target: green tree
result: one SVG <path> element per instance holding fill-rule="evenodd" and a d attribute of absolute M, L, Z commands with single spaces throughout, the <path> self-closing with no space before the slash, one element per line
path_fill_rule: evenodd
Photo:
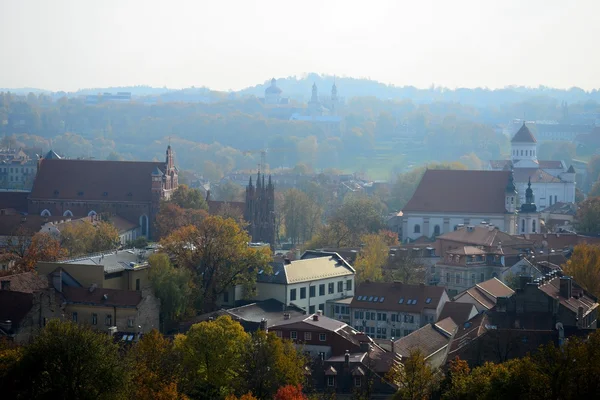
<path fill-rule="evenodd" d="M 394 399 L 401 400 L 425 400 L 430 398 L 438 383 L 438 378 L 421 352 L 417 350 L 411 352 L 408 357 L 404 360 L 402 367 L 398 367 L 391 369 L 387 376 L 400 390 L 394 395 Z"/>
<path fill-rule="evenodd" d="M 375 199 L 364 196 L 348 196 L 330 219 L 329 223 L 344 225 L 346 228 L 349 235 L 348 241 L 350 246 L 357 246 L 361 244 L 361 237 L 366 234 L 378 232 L 383 226 L 383 205 Z"/>
<path fill-rule="evenodd" d="M 243 285 L 248 296 L 255 290 L 256 276 L 259 270 L 270 271 L 271 255 L 269 249 L 255 249 L 248 246 L 250 239 L 248 235 L 234 219 L 224 219 L 219 216 L 208 216 L 199 227 L 189 226 L 178 229 L 162 240 L 161 244 L 166 253 L 172 255 L 180 268 L 187 268 L 194 272 L 196 286 L 199 291 L 200 308 L 206 312 L 214 309 L 218 298 L 224 291 L 235 285 Z"/>
<path fill-rule="evenodd" d="M 578 232 L 581 233 L 595 234 L 600 232 L 600 197 L 590 197 L 579 204 L 576 217 L 576 224 Z"/>
<path fill-rule="evenodd" d="M 206 211 L 208 210 L 208 206 L 205 199 L 200 190 L 191 188 L 185 185 L 179 185 L 172 195 L 170 201 L 174 204 L 184 209 L 204 210 Z"/>
<path fill-rule="evenodd" d="M 22 358 L 18 363 L 16 380 L 17 398 L 40 399 L 54 398 L 80 400 L 91 399 L 122 399 L 127 386 L 128 374 L 119 355 L 118 347 L 108 335 L 93 331 L 88 327 L 70 322 L 62 322 L 52 319 L 30 345 L 25 346 Z"/>
<path fill-rule="evenodd" d="M 172 266 L 167 255 L 163 253 L 150 255 L 148 261 L 151 266 L 149 276 L 150 283 L 155 294 L 161 301 L 160 314 L 160 318 L 163 325 L 163 331 L 166 325 L 178 320 L 185 315 L 189 307 L 193 305 L 194 292 L 193 276 L 190 270 L 185 268 L 176 268 Z"/>
<path fill-rule="evenodd" d="M 179 351 L 182 357 L 181 366 L 183 373 L 182 386 L 183 392 L 193 398 L 222 398 L 235 392 L 238 385 L 243 384 L 240 379 L 244 372 L 244 354 L 250 343 L 250 337 L 238 322 L 234 321 L 228 316 L 222 316 L 213 321 L 203 322 L 193 325 L 185 335 L 178 335 L 175 339 L 175 349 Z"/>
<path fill-rule="evenodd" d="M 215 196 L 218 200 L 227 202 L 242 201 L 244 200 L 244 188 L 237 184 L 232 181 L 227 181 L 221 184 L 216 187 L 216 191 Z"/>
<path fill-rule="evenodd" d="M 279 387 L 286 385 L 300 385 L 304 383 L 306 361 L 303 355 L 297 350 L 292 342 L 280 339 L 272 332 L 267 334 L 262 329 L 253 334 L 244 352 L 242 363 L 246 367 L 242 379 L 246 386 L 242 388 L 242 392 L 251 391 L 258 399 L 273 399 Z"/>
<path fill-rule="evenodd" d="M 282 210 L 284 219 L 285 229 L 286 236 L 291 239 L 293 245 L 310 240 L 315 233 L 320 223 L 321 217 L 321 209 L 302 191 L 295 189 L 291 189 L 285 192 Z"/>
<path fill-rule="evenodd" d="M 375 282 L 383 280 L 383 268 L 388 260 L 389 248 L 382 234 L 367 234 L 362 237 L 361 240 L 364 245 L 354 264 L 355 270 L 356 268 L 357 280 L 360 282 L 368 281 Z"/>

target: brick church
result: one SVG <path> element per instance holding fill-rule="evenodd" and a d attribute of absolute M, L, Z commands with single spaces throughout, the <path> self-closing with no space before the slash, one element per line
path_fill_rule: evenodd
<path fill-rule="evenodd" d="M 61 216 L 77 218 L 104 213 L 118 215 L 132 222 L 139 223 L 139 231 L 141 235 L 152 238 L 152 225 L 159 210 L 160 200 L 168 200 L 178 185 L 178 171 L 174 163 L 173 154 L 170 144 L 166 151 L 166 158 L 164 162 L 113 161 L 62 159 L 50 151 L 49 156 L 40 159 L 37 173 L 27 204 L 28 213 L 46 216 Z"/>

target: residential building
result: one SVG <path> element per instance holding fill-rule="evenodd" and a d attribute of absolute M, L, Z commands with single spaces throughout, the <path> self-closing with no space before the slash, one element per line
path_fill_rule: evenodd
<path fill-rule="evenodd" d="M 473 318 L 478 314 L 478 311 L 474 304 L 452 301 L 448 301 L 450 302 L 446 302 L 439 317 L 439 320 L 443 320 L 446 318 L 450 318 L 459 326 Z"/>
<path fill-rule="evenodd" d="M 37 161 L 32 159 L 21 149 L 0 149 L 0 189 L 23 189 L 30 190 L 37 170 Z"/>
<path fill-rule="evenodd" d="M 152 237 L 153 223 L 158 212 L 161 200 L 169 199 L 172 193 L 178 187 L 178 171 L 175 166 L 172 148 L 168 145 L 165 162 L 140 162 L 58 159 L 50 157 L 41 159 L 31 193 L 28 198 L 28 213 L 45 216 L 83 217 L 100 214 L 117 215 L 138 225 L 142 236 Z"/>
<path fill-rule="evenodd" d="M 150 266 L 146 260 L 155 250 L 137 249 L 128 249 L 78 257 L 57 262 L 39 262 L 35 268 L 40 275 L 47 275 L 59 268 L 68 273 L 84 287 L 95 285 L 99 288 L 140 291 L 150 286 L 148 274 Z"/>
<path fill-rule="evenodd" d="M 419 351 L 432 368 L 438 368 L 444 365 L 449 351 L 451 342 L 458 329 L 458 325 L 452 318 L 448 317 L 437 322 L 428 324 L 422 327 L 408 335 L 396 340 L 393 345 L 393 349 L 403 359 L 408 358 L 414 351 Z"/>
<path fill-rule="evenodd" d="M 28 343 L 51 318 L 61 318 L 60 302 L 57 298 L 54 291 L 50 286 L 46 276 L 40 276 L 33 272 L 27 272 L 0 277 L 0 336 L 20 344 Z"/>
<path fill-rule="evenodd" d="M 493 279 L 478 283 L 461 293 L 455 296 L 452 300 L 456 303 L 465 303 L 473 305 L 476 308 L 478 312 L 490 310 L 497 304 L 499 298 L 507 298 L 513 295 L 515 291 L 496 278 L 491 278 Z"/>
<path fill-rule="evenodd" d="M 574 203 L 568 203 L 558 202 L 546 208 L 541 212 L 541 219 L 543 224 L 541 232 L 551 233 L 567 231 L 574 231 L 574 222 L 577 210 L 577 205 Z"/>
<path fill-rule="evenodd" d="M 256 295 L 255 300 L 266 300 L 272 298 L 280 301 L 287 306 L 294 305 L 312 314 L 320 310 L 325 312 L 325 304 L 331 300 L 347 298 L 354 296 L 354 287 L 355 271 L 352 266 L 336 253 L 321 253 L 323 256 L 311 258 L 314 253 L 310 253 L 311 257 L 307 254 L 300 260 L 277 262 L 272 263 L 272 273 L 268 274 L 263 271 L 259 271 L 256 284 Z"/>
<path fill-rule="evenodd" d="M 437 321 L 441 310 L 449 298 L 444 287 L 405 284 L 398 282 L 389 283 L 385 282 L 363 282 L 357 289 L 350 305 L 352 325 L 355 330 L 365 333 L 375 339 L 393 339 L 405 336 L 427 324 Z"/>
<path fill-rule="evenodd" d="M 49 274 L 53 286 L 61 300 L 61 312 L 65 319 L 75 322 L 89 325 L 94 329 L 111 333 L 122 332 L 128 332 L 134 334 L 146 333 L 159 328 L 159 322 L 160 300 L 155 297 L 149 289 L 141 291 L 102 288 L 95 284 L 83 286 L 67 272 L 60 267 Z"/>
<path fill-rule="evenodd" d="M 516 234 L 516 206 L 517 198 L 510 171 L 476 171 L 454 170 L 427 170 L 423 176 L 414 194 L 402 211 L 402 241 L 415 240 L 421 237 L 433 238 L 452 231 L 462 225 L 474 225 L 484 221 L 489 224 L 497 227 L 502 231 L 512 234 Z"/>
<path fill-rule="evenodd" d="M 563 161 L 545 160 L 537 160 L 537 141 L 524 122 L 523 125 L 511 139 L 511 160 L 491 160 L 488 169 L 495 171 L 513 170 L 514 178 L 521 205 L 525 202 L 526 187 L 529 181 L 537 197 L 537 204 L 541 210 L 558 202 L 575 203 L 576 172 L 573 166 L 567 167 Z"/>

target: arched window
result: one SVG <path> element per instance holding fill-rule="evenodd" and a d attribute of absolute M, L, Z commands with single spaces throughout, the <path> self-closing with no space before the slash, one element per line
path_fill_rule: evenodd
<path fill-rule="evenodd" d="M 414 227 L 414 233 L 419 233 L 421 232 L 420 225 L 418 224 L 417 223 Z"/>
<path fill-rule="evenodd" d="M 98 214 L 93 210 L 91 210 L 88 214 L 88 216 L 95 216 Z"/>
<path fill-rule="evenodd" d="M 532 233 L 536 233 L 536 222 L 534 219 L 532 222 Z"/>
<path fill-rule="evenodd" d="M 45 209 L 41 212 L 40 216 L 48 217 L 52 215 L 51 214 L 49 210 Z"/>
<path fill-rule="evenodd" d="M 63 214 L 63 216 L 68 217 L 73 217 L 73 213 L 69 210 L 66 210 Z"/>
<path fill-rule="evenodd" d="M 523 234 L 525 231 L 525 221 L 526 220 L 522 219 L 521 224 L 521 230 Z"/>
<path fill-rule="evenodd" d="M 440 227 L 439 225 L 435 225 L 434 230 L 434 236 L 436 236 L 440 235 Z"/>

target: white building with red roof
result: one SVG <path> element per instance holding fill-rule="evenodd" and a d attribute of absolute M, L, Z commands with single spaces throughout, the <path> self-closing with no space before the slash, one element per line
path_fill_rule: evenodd
<path fill-rule="evenodd" d="M 538 151 L 537 140 L 524 123 L 511 140 L 511 160 L 491 160 L 487 169 L 496 171 L 505 170 L 512 170 L 514 174 L 514 182 L 519 195 L 520 202 L 524 203 L 526 190 L 529 180 L 536 197 L 536 205 L 541 210 L 558 202 L 571 203 L 575 202 L 576 172 L 572 165 L 568 167 L 562 160 L 538 160 Z"/>

